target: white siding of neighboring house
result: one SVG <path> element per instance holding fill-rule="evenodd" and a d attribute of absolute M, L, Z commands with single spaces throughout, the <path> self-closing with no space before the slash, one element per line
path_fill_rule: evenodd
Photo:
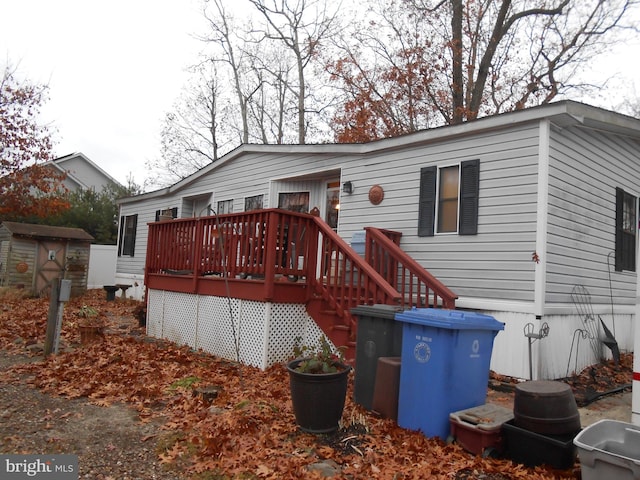
<path fill-rule="evenodd" d="M 92 188 L 97 192 L 101 192 L 105 186 L 115 181 L 96 168 L 94 164 L 89 162 L 82 156 L 71 156 L 58 162 L 58 165 L 81 182 L 84 188 Z"/>

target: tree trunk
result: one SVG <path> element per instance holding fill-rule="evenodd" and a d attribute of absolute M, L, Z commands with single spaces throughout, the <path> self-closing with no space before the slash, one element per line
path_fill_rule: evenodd
<path fill-rule="evenodd" d="M 463 54 L 462 29 L 463 7 L 462 0 L 451 0 L 452 10 L 452 18 L 451 22 L 452 28 L 452 35 L 451 46 L 453 63 L 452 78 L 452 109 L 451 124 L 458 124 L 463 122 L 465 118 L 464 91 L 463 63 L 462 58 Z"/>

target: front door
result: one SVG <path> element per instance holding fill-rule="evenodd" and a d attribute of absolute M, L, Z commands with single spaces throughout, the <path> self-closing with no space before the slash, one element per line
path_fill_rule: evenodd
<path fill-rule="evenodd" d="M 337 231 L 340 206 L 340 181 L 335 181 L 333 182 L 328 182 L 326 192 L 326 205 L 325 222 L 335 231 Z"/>

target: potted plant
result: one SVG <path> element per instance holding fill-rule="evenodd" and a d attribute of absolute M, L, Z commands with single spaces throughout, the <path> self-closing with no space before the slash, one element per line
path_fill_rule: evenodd
<path fill-rule="evenodd" d="M 103 320 L 99 317 L 99 311 L 95 308 L 86 305 L 82 305 L 77 313 L 80 318 L 78 325 L 80 333 L 81 343 L 86 344 L 94 341 L 102 337 L 103 334 L 104 324 Z"/>
<path fill-rule="evenodd" d="M 338 429 L 338 424 L 343 412 L 347 392 L 348 378 L 351 368 L 345 361 L 341 350 L 333 348 L 324 335 L 320 340 L 319 348 L 294 346 L 294 353 L 297 358 L 286 365 L 289 373 L 292 401 L 296 422 L 301 430 L 311 433 L 330 433 Z"/>

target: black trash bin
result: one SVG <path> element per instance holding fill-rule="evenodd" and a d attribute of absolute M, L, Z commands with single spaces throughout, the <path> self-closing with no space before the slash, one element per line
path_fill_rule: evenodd
<path fill-rule="evenodd" d="M 358 319 L 354 383 L 354 401 L 369 410 L 372 409 L 374 391 L 378 359 L 382 357 L 400 357 L 402 350 L 402 322 L 395 322 L 395 315 L 403 310 L 399 307 L 390 305 L 378 304 L 380 305 L 362 305 L 350 310 Z"/>

